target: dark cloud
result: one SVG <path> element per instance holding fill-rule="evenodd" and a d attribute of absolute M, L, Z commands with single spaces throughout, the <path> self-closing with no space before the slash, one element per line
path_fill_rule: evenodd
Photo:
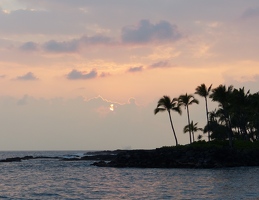
<path fill-rule="evenodd" d="M 96 35 L 91 37 L 85 36 L 71 40 L 67 41 L 63 41 L 61 42 L 53 40 L 49 41 L 44 44 L 43 45 L 44 50 L 49 52 L 64 53 L 69 53 L 76 52 L 80 50 L 80 48 L 84 48 L 88 46 L 89 45 L 106 44 L 111 42 L 111 39 L 107 37 L 100 35 Z"/>
<path fill-rule="evenodd" d="M 20 49 L 26 51 L 36 51 L 38 48 L 38 44 L 33 42 L 28 42 L 24 43 L 24 44 L 20 46 Z"/>
<path fill-rule="evenodd" d="M 143 71 L 143 66 L 138 66 L 140 67 L 132 67 L 127 70 L 127 72 L 132 72 L 130 73 L 139 72 Z"/>
<path fill-rule="evenodd" d="M 78 49 L 78 41 L 74 40 L 66 42 L 58 42 L 54 40 L 53 40 L 46 42 L 43 46 L 44 50 L 48 51 L 49 52 L 57 52 L 55 53 L 62 52 L 76 52 Z"/>
<path fill-rule="evenodd" d="M 97 77 L 97 73 L 96 70 L 93 69 L 93 70 L 88 73 L 83 72 L 75 70 L 74 68 L 70 73 L 67 74 L 67 79 L 73 80 L 92 79 Z"/>
<path fill-rule="evenodd" d="M 17 80 L 25 80 L 23 81 L 32 80 L 38 80 L 38 78 L 31 72 L 26 73 L 25 75 L 19 76 L 15 79 Z"/>
<path fill-rule="evenodd" d="M 169 67 L 169 65 L 168 61 L 161 61 L 157 62 L 149 66 L 149 68 L 153 69 L 156 68 L 165 68 Z"/>
<path fill-rule="evenodd" d="M 256 17 L 259 17 L 259 7 L 255 8 L 250 8 L 246 10 L 245 11 L 242 15 L 241 18 L 244 19 L 248 19 Z"/>
<path fill-rule="evenodd" d="M 122 41 L 126 43 L 145 43 L 153 41 L 165 41 L 172 40 L 174 41 L 180 39 L 182 36 L 178 30 L 177 26 L 173 25 L 166 21 L 160 21 L 159 23 L 155 24 L 150 23 L 149 20 L 141 20 L 138 25 L 139 26 L 128 26 L 123 28 L 121 33 Z"/>

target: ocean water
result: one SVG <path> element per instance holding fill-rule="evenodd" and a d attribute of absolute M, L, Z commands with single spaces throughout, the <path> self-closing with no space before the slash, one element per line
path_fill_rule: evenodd
<path fill-rule="evenodd" d="M 111 200 L 122 199 L 202 199 L 231 199 L 235 200 L 240 199 L 259 199 L 259 167 L 246 167 L 215 169 L 149 169 L 127 168 L 100 168 L 90 165 L 93 161 L 60 161 L 56 159 L 37 159 L 33 160 L 25 160 L 21 162 L 0 163 L 0 199 L 70 199 L 107 199 Z M 84 152 L 49 152 L 0 152 L 0 159 L 9 157 L 34 156 L 66 156 L 83 155 Z"/>

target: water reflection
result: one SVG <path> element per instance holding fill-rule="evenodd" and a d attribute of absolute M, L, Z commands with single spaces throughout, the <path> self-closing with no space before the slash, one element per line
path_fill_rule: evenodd
<path fill-rule="evenodd" d="M 90 162 L 64 162 L 56 160 L 30 160 L 17 163 L 1 163 L 0 185 L 1 189 L 0 198 L 13 199 L 254 199 L 259 198 L 259 167 L 249 167 L 218 169 L 148 169 L 126 168 L 117 169 L 115 168 L 101 168 L 90 166 Z"/>

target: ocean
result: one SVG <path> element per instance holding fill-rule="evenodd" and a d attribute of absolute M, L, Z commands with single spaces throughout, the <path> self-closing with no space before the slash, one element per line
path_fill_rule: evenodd
<path fill-rule="evenodd" d="M 153 199 L 157 200 L 164 199 L 211 199 L 224 200 L 231 199 L 235 200 L 240 199 L 250 200 L 259 199 L 259 167 L 244 167 L 213 169 L 153 169 L 125 168 L 102 168 L 91 166 L 92 161 L 61 161 L 57 159 L 33 159 L 31 160 L 24 160 L 21 162 L 0 163 L 0 199 L 16 200 L 43 199 L 60 199 L 64 200 L 75 199 L 106 199 L 110 200 L 123 199 Z M 0 152 L 0 159 L 13 157 L 34 156 L 51 156 L 70 157 L 83 155 L 84 151 L 23 151 L 21 152 Z"/>

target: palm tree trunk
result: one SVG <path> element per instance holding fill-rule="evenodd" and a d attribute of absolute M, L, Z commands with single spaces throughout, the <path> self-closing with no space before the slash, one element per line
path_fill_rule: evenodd
<path fill-rule="evenodd" d="M 228 130 L 229 145 L 231 149 L 233 146 L 233 135 L 231 121 L 230 116 L 226 110 L 224 110 L 224 114 L 225 118 L 226 126 Z"/>
<path fill-rule="evenodd" d="M 208 130 L 208 141 L 210 141 L 210 127 L 209 123 L 208 110 L 208 105 L 206 95 L 205 97 L 206 111 L 207 122 Z"/>
<path fill-rule="evenodd" d="M 191 145 L 192 141 L 191 135 L 190 122 L 189 111 L 188 104 L 186 107 L 187 111 L 188 123 L 189 127 L 189 131 L 190 143 Z"/>
<path fill-rule="evenodd" d="M 170 110 L 168 110 L 169 117 L 171 125 L 175 139 L 176 143 L 176 146 L 178 146 L 178 142 L 174 128 L 171 116 Z"/>

